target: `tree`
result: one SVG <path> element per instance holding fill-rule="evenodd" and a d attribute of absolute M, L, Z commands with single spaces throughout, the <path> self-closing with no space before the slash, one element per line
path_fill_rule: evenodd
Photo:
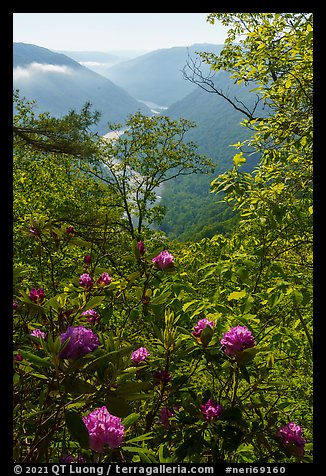
<path fill-rule="evenodd" d="M 117 200 L 107 188 L 90 174 L 92 158 L 97 153 L 96 136 L 89 132 L 90 125 L 97 120 L 97 116 L 91 113 L 89 104 L 79 114 L 73 111 L 60 119 L 53 118 L 46 114 L 35 117 L 31 104 L 15 95 L 16 113 L 14 117 L 13 193 L 13 222 L 15 263 L 28 265 L 30 284 L 39 282 L 53 293 L 63 286 L 63 279 L 71 274 L 82 260 L 85 252 L 94 252 L 99 258 L 106 253 L 106 247 L 115 234 L 123 242 L 123 231 L 120 227 L 121 208 L 117 207 Z M 67 233 L 68 228 L 74 229 L 73 233 Z"/>
<path fill-rule="evenodd" d="M 114 141 L 102 141 L 101 150 L 98 156 L 98 162 L 101 166 L 101 173 L 90 171 L 95 176 L 107 184 L 112 193 L 121 201 L 127 224 L 127 228 L 132 238 L 141 237 L 144 224 L 149 224 L 160 219 L 165 210 L 157 204 L 157 196 L 160 188 L 167 181 L 179 176 L 195 173 L 206 173 L 214 167 L 210 160 L 196 152 L 196 145 L 192 142 L 185 142 L 185 136 L 189 129 L 195 126 L 193 122 L 183 119 L 174 122 L 166 116 L 158 116 L 148 117 L 138 113 L 127 119 L 125 133 Z M 120 125 L 113 124 L 109 126 L 114 130 L 119 129 Z"/>
<path fill-rule="evenodd" d="M 313 229 L 312 224 L 313 202 L 313 100 L 313 38 L 312 15 L 301 13 L 251 13 L 231 14 L 218 13 L 208 15 L 211 23 L 218 19 L 229 28 L 228 38 L 219 56 L 208 52 L 200 53 L 201 59 L 211 65 L 212 72 L 229 71 L 235 82 L 250 84 L 268 113 L 265 117 L 256 116 L 255 110 L 241 106 L 247 113 L 243 125 L 252 131 L 251 138 L 233 145 L 240 150 L 233 157 L 233 169 L 217 177 L 211 184 L 212 193 L 225 193 L 225 198 L 239 213 L 239 224 L 224 247 L 220 259 L 204 266 L 212 286 L 219 288 L 215 302 L 222 310 L 223 296 L 227 295 L 231 303 L 238 299 L 241 305 L 233 311 L 234 321 L 258 327 L 261 339 L 273 352 L 270 380 L 272 389 L 277 376 L 282 375 L 282 398 L 297 404 L 296 416 L 307 428 L 311 428 L 313 324 L 312 319 L 313 289 Z M 260 158 L 257 166 L 252 173 L 240 172 L 249 148 L 258 153 Z M 294 418 L 294 412 L 285 412 L 282 420 Z M 283 409 L 274 402 L 267 412 Z M 185 262 L 189 263 L 191 253 L 186 253 Z M 223 97 L 228 92 L 214 91 Z M 232 99 L 233 105 L 240 105 Z M 209 80 L 204 86 L 210 87 Z M 276 384 L 273 391 L 278 392 Z"/>

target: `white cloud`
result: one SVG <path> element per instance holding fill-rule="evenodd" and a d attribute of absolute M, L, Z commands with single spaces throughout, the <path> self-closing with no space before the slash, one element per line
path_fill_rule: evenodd
<path fill-rule="evenodd" d="M 80 61 L 79 63 L 84 66 L 87 67 L 91 68 L 92 67 L 99 67 L 103 66 L 103 67 L 107 65 L 106 63 L 102 63 L 94 61 Z"/>
<path fill-rule="evenodd" d="M 65 65 L 45 64 L 34 62 L 25 67 L 18 66 L 13 69 L 13 80 L 24 79 L 31 79 L 34 75 L 47 73 L 62 74 L 72 74 L 74 70 Z"/>

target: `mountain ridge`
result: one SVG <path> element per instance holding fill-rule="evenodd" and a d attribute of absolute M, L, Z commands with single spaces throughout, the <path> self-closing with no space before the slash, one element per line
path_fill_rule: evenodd
<path fill-rule="evenodd" d="M 80 110 L 89 101 L 93 108 L 102 114 L 96 129 L 101 134 L 108 132 L 107 122 L 124 123 L 128 116 L 139 111 L 147 115 L 151 115 L 150 109 L 138 101 L 122 88 L 111 81 L 77 62 L 67 56 L 36 45 L 24 43 L 13 43 L 13 50 L 14 88 L 19 90 L 21 95 L 26 97 L 29 101 L 36 100 L 36 112 L 48 112 L 56 117 L 68 113 L 70 109 Z"/>
<path fill-rule="evenodd" d="M 185 66 L 187 61 L 188 55 L 193 55 L 198 51 L 212 51 L 218 54 L 224 45 L 215 45 L 207 43 L 197 44 L 197 43 L 186 47 L 180 46 L 155 50 L 127 61 L 121 62 L 108 68 L 103 74 L 114 82 L 122 87 L 134 97 L 139 100 L 150 101 L 163 106 L 169 106 L 187 95 L 195 87 L 183 78 L 182 70 Z M 209 69 L 207 65 L 203 65 L 205 69 Z"/>

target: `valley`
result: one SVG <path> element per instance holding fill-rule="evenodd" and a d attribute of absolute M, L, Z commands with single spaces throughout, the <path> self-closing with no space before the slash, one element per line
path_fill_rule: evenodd
<path fill-rule="evenodd" d="M 109 128 L 111 123 L 123 126 L 118 131 L 119 137 L 127 117 L 138 111 L 146 115 L 166 115 L 173 119 L 184 118 L 193 121 L 197 126 L 187 134 L 188 140 L 197 144 L 199 152 L 212 159 L 216 167 L 214 173 L 202 176 L 195 175 L 174 179 L 160 190 L 160 202 L 166 209 L 165 217 L 158 227 L 170 237 L 178 240 L 199 239 L 230 231 L 236 218 L 226 204 L 219 203 L 216 196 L 210 194 L 210 183 L 217 175 L 233 167 L 232 157 L 236 152 L 232 145 L 246 138 L 249 132 L 240 125 L 243 115 L 217 94 L 211 94 L 184 78 L 183 70 L 190 59 L 202 68 L 203 74 L 210 74 L 207 66 L 198 60 L 197 52 L 208 51 L 218 54 L 222 45 L 201 44 L 153 51 L 133 58 L 124 59 L 109 53 L 91 52 L 70 52 L 53 52 L 37 45 L 14 44 L 14 87 L 20 90 L 21 95 L 36 101 L 35 110 L 39 112 L 47 112 L 59 117 L 71 110 L 80 110 L 86 102 L 91 103 L 92 109 L 100 112 L 100 120 L 92 128 L 94 132 L 109 138 L 115 138 L 117 133 Z M 249 105 L 255 100 L 248 87 L 235 85 L 227 74 L 222 71 L 213 76 L 215 87 L 240 101 Z M 257 154 L 249 157 L 242 170 L 251 171 L 257 163 Z M 101 74 L 96 72 L 101 63 Z M 107 66 L 111 60 L 112 66 Z"/>

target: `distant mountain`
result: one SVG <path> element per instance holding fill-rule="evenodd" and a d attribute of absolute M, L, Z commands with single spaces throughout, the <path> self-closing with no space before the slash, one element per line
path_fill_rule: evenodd
<path fill-rule="evenodd" d="M 134 97 L 139 100 L 154 103 L 161 106 L 169 106 L 173 103 L 181 99 L 195 88 L 192 84 L 184 80 L 182 70 L 187 63 L 188 54 L 195 58 L 195 51 L 211 51 L 217 54 L 221 51 L 223 45 L 201 44 L 195 44 L 188 47 L 176 47 L 165 49 L 156 50 L 125 62 L 121 62 L 113 66 L 101 73 L 107 77 L 127 91 Z"/>
<path fill-rule="evenodd" d="M 58 51 L 56 52 L 61 53 L 71 58 L 76 61 L 82 65 L 99 74 L 103 75 L 107 68 L 112 66 L 120 62 L 125 61 L 125 58 L 123 58 L 108 52 L 94 51 Z"/>
<path fill-rule="evenodd" d="M 25 96 L 29 100 L 36 100 L 36 112 L 48 112 L 57 117 L 66 114 L 70 109 L 80 110 L 86 102 L 90 102 L 94 110 L 98 110 L 102 115 L 96 130 L 101 134 L 107 133 L 107 122 L 115 122 L 124 123 L 128 115 L 133 114 L 138 111 L 150 115 L 151 111 L 147 106 L 134 99 L 131 95 L 108 79 L 81 65 L 77 62 L 65 55 L 51 51 L 45 48 L 34 45 L 21 43 L 13 43 L 13 85 L 15 89 L 19 89 L 21 96 Z"/>

